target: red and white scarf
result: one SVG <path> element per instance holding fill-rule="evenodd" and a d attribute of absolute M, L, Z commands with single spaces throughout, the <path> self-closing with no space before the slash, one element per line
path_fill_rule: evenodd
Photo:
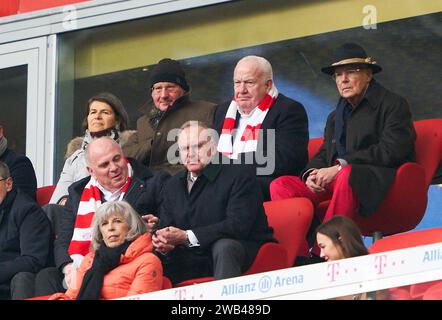
<path fill-rule="evenodd" d="M 96 178 L 91 176 L 91 178 L 83 190 L 80 201 L 77 213 L 73 236 L 69 246 L 68 253 L 73 261 L 73 265 L 75 269 L 80 265 L 84 257 L 89 251 L 92 237 L 91 236 L 92 230 L 91 226 L 94 215 L 97 209 L 101 206 L 102 202 L 99 184 Z M 128 169 L 128 177 L 126 182 L 121 191 L 118 200 L 122 200 L 131 182 L 132 170 L 130 163 L 127 163 Z"/>
<path fill-rule="evenodd" d="M 242 120 L 247 122 L 247 124 L 241 132 L 236 132 L 236 135 L 241 135 L 241 139 L 236 139 L 233 143 L 233 131 L 235 128 L 236 115 L 239 107 L 235 99 L 232 100 L 227 111 L 224 121 L 217 149 L 221 153 L 233 159 L 237 158 L 239 153 L 256 151 L 258 143 L 259 131 L 264 120 L 269 110 L 278 96 L 278 89 L 273 85 L 271 89 L 253 112 L 250 118 Z"/>

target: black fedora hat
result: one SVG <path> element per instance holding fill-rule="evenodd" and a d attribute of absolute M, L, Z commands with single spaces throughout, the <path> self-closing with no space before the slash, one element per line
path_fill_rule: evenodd
<path fill-rule="evenodd" d="M 334 50 L 333 59 L 334 62 L 329 66 L 321 68 L 321 71 L 327 74 L 332 75 L 334 72 L 335 68 L 347 65 L 357 64 L 358 65 L 365 65 L 372 69 L 373 73 L 379 73 L 382 69 L 376 62 L 373 58 L 368 56 L 363 48 L 359 45 L 355 43 L 345 43 L 339 47 Z"/>

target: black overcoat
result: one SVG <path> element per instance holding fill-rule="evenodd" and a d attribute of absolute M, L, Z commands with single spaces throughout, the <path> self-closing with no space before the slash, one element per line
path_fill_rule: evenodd
<path fill-rule="evenodd" d="M 349 183 L 358 198 L 359 204 L 359 214 L 367 217 L 372 215 L 378 208 L 384 199 L 395 177 L 397 168 L 403 163 L 415 160 L 415 152 L 414 145 L 416 137 L 409 105 L 404 98 L 386 89 L 373 79 L 366 95 L 358 106 L 353 110 L 347 123 L 346 140 L 347 153 L 342 158 L 352 165 Z M 310 161 L 303 172 L 311 168 L 321 168 L 333 166 L 337 158 L 336 142 L 334 134 L 335 118 L 335 110 L 328 117 L 325 128 L 324 141 L 317 153 Z M 337 104 L 342 102 L 342 97 Z"/>

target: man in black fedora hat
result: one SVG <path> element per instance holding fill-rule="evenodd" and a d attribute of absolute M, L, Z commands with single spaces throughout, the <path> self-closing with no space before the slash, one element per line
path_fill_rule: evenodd
<path fill-rule="evenodd" d="M 167 136 L 172 129 L 178 131 L 182 124 L 189 120 L 202 121 L 211 124 L 212 112 L 215 104 L 204 101 L 192 101 L 190 97 L 190 87 L 186 79 L 184 70 L 178 61 L 167 58 L 161 60 L 152 69 L 149 81 L 149 86 L 152 102 L 142 107 L 147 113 L 137 120 L 137 128 L 136 133 L 132 134 L 123 148 L 126 155 L 134 158 L 151 168 L 164 170 L 173 175 L 184 167 L 178 163 L 178 157 L 173 158 L 174 152 L 169 152 L 169 156 L 176 162 L 169 161 L 168 156 L 169 148 L 173 146 L 175 142 Z"/>
<path fill-rule="evenodd" d="M 405 162 L 415 160 L 414 142 L 415 136 L 409 105 L 405 99 L 381 86 L 372 76 L 382 70 L 373 57 L 368 56 L 362 47 L 354 43 L 347 43 L 335 49 L 333 62 L 321 71 L 332 76 L 335 81 L 340 96 L 336 109 L 328 117 L 325 129 L 324 141 L 318 152 L 309 162 L 299 177 L 283 176 L 271 184 L 272 199 L 278 199 L 301 196 L 310 198 L 315 205 L 324 200 L 331 199 L 330 204 L 322 220 L 325 221 L 338 214 L 353 217 L 357 214 L 368 218 L 376 211 L 384 199 L 394 179 L 398 167 Z"/>

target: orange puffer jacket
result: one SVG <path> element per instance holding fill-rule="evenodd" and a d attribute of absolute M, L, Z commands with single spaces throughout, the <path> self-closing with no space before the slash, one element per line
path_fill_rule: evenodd
<path fill-rule="evenodd" d="M 161 263 L 158 257 L 152 253 L 152 244 L 150 234 L 145 233 L 130 244 L 124 255 L 121 258 L 120 265 L 104 276 L 101 294 L 101 299 L 111 299 L 118 298 L 160 290 L 162 287 L 162 276 L 163 272 Z M 85 257 L 77 271 L 76 287 L 68 289 L 66 293 L 57 293 L 52 295 L 48 300 L 67 299 L 76 299 L 86 271 L 91 268 L 95 254 L 91 251 Z"/>

